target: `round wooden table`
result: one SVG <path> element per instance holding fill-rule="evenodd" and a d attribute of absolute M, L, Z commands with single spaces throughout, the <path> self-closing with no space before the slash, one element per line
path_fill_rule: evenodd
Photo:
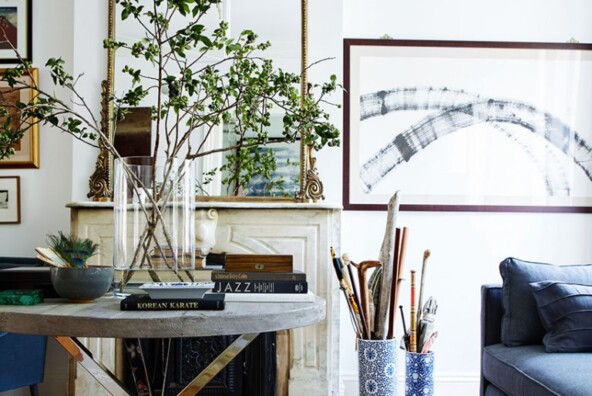
<path fill-rule="evenodd" d="M 32 306 L 0 306 L 0 331 L 53 336 L 88 337 L 143 338 L 161 338 L 194 337 L 268 332 L 308 326 L 323 320 L 325 316 L 325 300 L 316 296 L 314 301 L 293 303 L 287 302 L 262 303 L 240 302 L 226 302 L 225 310 L 215 311 L 202 310 L 146 311 L 121 311 L 119 307 L 120 300 L 109 297 L 103 297 L 92 303 L 83 304 L 71 303 L 61 299 L 46 299 L 44 303 Z"/>
<path fill-rule="evenodd" d="M 62 299 L 46 299 L 44 303 L 32 306 L 0 306 L 0 331 L 51 336 L 101 384 L 111 395 L 125 395 L 129 394 L 121 382 L 78 341 L 75 337 L 152 338 L 196 337 L 224 335 L 241 335 L 229 346 L 185 388 L 178 395 L 195 395 L 220 371 L 252 341 L 261 333 L 303 327 L 317 323 L 325 318 L 325 300 L 318 297 L 308 302 L 227 302 L 224 310 L 216 311 L 198 310 L 150 311 L 120 311 L 120 300 L 110 297 L 103 297 L 91 303 L 84 304 L 70 303 Z"/>

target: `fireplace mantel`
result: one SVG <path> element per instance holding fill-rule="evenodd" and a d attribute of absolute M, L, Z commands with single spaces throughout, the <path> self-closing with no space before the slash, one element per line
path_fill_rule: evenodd
<path fill-rule="evenodd" d="M 287 362 L 288 378 L 278 378 L 279 383 L 286 380 L 290 395 L 337 395 L 339 388 L 339 297 L 330 259 L 330 246 L 334 246 L 339 252 L 341 207 L 320 203 L 206 202 L 196 203 L 197 209 L 216 209 L 218 213 L 215 251 L 224 251 L 234 253 L 272 253 L 291 254 L 294 258 L 294 268 L 306 272 L 310 290 L 327 300 L 327 319 L 315 326 L 291 330 L 288 343 L 283 349 Z M 100 254 L 95 257 L 93 264 L 112 266 L 113 227 L 113 204 L 106 202 L 77 202 L 66 205 L 71 209 L 71 231 L 82 237 L 90 238 L 101 245 Z M 110 340 L 93 339 L 88 344 L 108 367 L 115 368 L 114 342 Z M 81 380 L 76 385 L 78 394 L 93 394 L 94 387 L 91 381 Z"/>

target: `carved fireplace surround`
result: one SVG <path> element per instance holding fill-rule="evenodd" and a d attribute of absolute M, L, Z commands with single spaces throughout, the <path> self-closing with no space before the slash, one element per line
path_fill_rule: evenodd
<path fill-rule="evenodd" d="M 310 290 L 327 300 L 327 318 L 318 325 L 289 331 L 289 336 L 278 334 L 278 396 L 283 394 L 296 395 L 339 395 L 339 295 L 332 271 L 329 250 L 332 245 L 339 251 L 341 211 L 339 207 L 325 204 L 270 203 L 208 203 L 197 203 L 197 209 L 216 209 L 218 213 L 215 251 L 224 251 L 234 253 L 252 253 L 291 254 L 294 258 L 294 268 L 306 272 Z M 101 251 L 93 264 L 112 265 L 113 227 L 113 208 L 111 203 L 86 202 L 68 204 L 71 211 L 71 230 L 80 236 L 92 239 L 100 244 Z M 117 372 L 114 339 L 87 339 L 86 343 L 94 354 L 99 357 L 107 367 Z M 100 394 L 100 387 L 80 369 L 76 381 L 76 394 Z"/>

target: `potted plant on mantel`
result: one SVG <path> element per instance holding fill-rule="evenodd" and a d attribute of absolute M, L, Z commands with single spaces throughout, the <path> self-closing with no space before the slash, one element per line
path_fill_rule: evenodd
<path fill-rule="evenodd" d="M 271 108 L 282 110 L 283 118 L 282 139 L 274 139 L 274 143 L 291 142 L 302 139 L 305 144 L 316 149 L 339 144 L 339 133 L 321 106 L 325 102 L 324 98 L 338 88 L 333 75 L 327 83 L 311 87 L 311 92 L 301 95 L 298 88 L 300 76 L 274 68 L 272 61 L 262 56 L 270 43 L 259 43 L 254 32 L 245 30 L 235 39 L 227 37 L 228 24 L 222 21 L 215 29 L 209 29 L 200 21 L 222 0 L 155 0 L 144 2 L 136 0 L 115 0 L 121 10 L 121 19 L 134 21 L 144 29 L 144 36 L 134 43 L 108 39 L 103 42 L 105 47 L 129 52 L 138 61 L 144 61 L 144 67 L 125 65 L 121 71 L 132 79 L 132 87 L 119 97 L 110 98 L 114 106 L 116 121 L 126 116 L 126 107 L 134 107 L 150 99 L 152 121 L 156 128 L 151 158 L 129 160 L 121 158 L 111 141 L 102 131 L 100 121 L 76 87 L 78 79 L 67 73 L 61 58 L 52 58 L 46 64 L 54 83 L 70 92 L 73 100 L 65 101 L 25 77 L 30 73 L 31 63 L 22 59 L 19 65 L 5 72 L 2 79 L 14 90 L 33 89 L 35 98 L 27 103 L 18 102 L 16 106 L 20 114 L 18 128 L 14 128 L 7 108 L 0 109 L 5 120 L 0 133 L 0 160 L 14 153 L 13 146 L 33 124 L 50 125 L 90 145 L 103 146 L 115 159 L 115 235 L 114 262 L 117 269 L 149 269 L 155 281 L 154 269 L 189 269 L 194 259 L 193 201 L 196 189 L 190 160 L 222 152 L 230 156 L 229 162 L 251 174 L 265 171 L 254 156 L 245 154 L 269 143 L 267 129 L 270 125 Z M 223 123 L 235 137 L 234 144 L 224 147 L 207 147 L 214 130 Z M 273 166 L 267 157 L 263 163 Z"/>

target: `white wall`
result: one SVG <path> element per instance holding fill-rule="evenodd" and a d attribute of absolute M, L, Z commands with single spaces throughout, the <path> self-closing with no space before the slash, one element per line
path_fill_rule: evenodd
<path fill-rule="evenodd" d="M 57 133 L 50 128 L 41 126 L 40 131 L 40 169 L 0 169 L 0 176 L 20 176 L 21 186 L 21 223 L 17 225 L 0 225 L 0 256 L 34 256 L 34 247 L 43 245 L 47 234 L 69 229 L 69 214 L 64 205 L 71 199 L 72 185 L 72 170 L 71 161 L 72 139 Z M 61 0 L 62 7 L 58 7 L 52 2 L 36 0 L 33 5 L 33 64 L 40 69 L 39 77 L 41 88 L 51 89 L 50 77 L 43 67 L 47 58 L 60 56 L 67 62 L 67 70 L 71 70 L 73 57 L 72 48 L 73 27 L 72 0 Z"/>
<path fill-rule="evenodd" d="M 0 176 L 20 176 L 21 186 L 21 223 L 17 225 L 0 225 L 0 256 L 34 257 L 34 247 L 45 245 L 47 234 L 69 230 L 69 211 L 64 205 L 74 200 L 85 200 L 88 189 L 88 179 L 94 167 L 97 151 L 50 127 L 40 125 L 40 169 L 0 169 Z M 33 5 L 33 65 L 38 68 L 41 88 L 51 91 L 55 90 L 49 74 L 44 66 L 49 57 L 61 57 L 65 62 L 65 69 L 74 75 L 84 74 L 79 81 L 78 86 L 98 118 L 100 109 L 100 81 L 106 77 L 106 65 L 105 52 L 102 48 L 102 40 L 106 35 L 107 3 L 103 0 L 70 0 L 50 1 L 34 0 Z M 61 99 L 70 100 L 69 93 L 56 90 Z"/>
<path fill-rule="evenodd" d="M 40 126 L 40 169 L 0 169 L 0 176 L 21 176 L 21 225 L 0 225 L 0 256 L 17 257 L 35 257 L 34 247 L 45 245 L 46 235 L 60 230 L 68 231 L 70 226 L 70 214 L 65 205 L 73 200 L 83 200 L 88 190 L 88 179 L 96 157 L 96 152 L 51 128 Z M 80 84 L 83 91 L 88 93 L 89 104 L 98 111 L 98 101 L 100 97 L 100 81 L 105 75 L 105 58 L 102 52 L 102 39 L 106 34 L 106 2 L 102 0 L 63 0 L 55 1 L 33 0 L 33 65 L 39 68 L 40 85 L 43 89 L 54 90 L 50 76 L 44 66 L 49 57 L 63 57 L 67 71 L 75 75 L 84 73 Z M 55 395 L 66 394 L 66 383 L 68 376 L 68 361 L 66 353 L 53 340 L 49 340 L 44 383 L 40 387 L 40 394 Z M 28 388 L 0 393 L 7 396 L 29 395 Z M 56 91 L 62 99 L 70 100 L 67 93 Z"/>
<path fill-rule="evenodd" d="M 592 227 L 592 216 L 580 214 L 453 213 L 401 212 L 399 224 L 410 228 L 406 266 L 420 270 L 423 249 L 431 248 L 426 294 L 435 296 L 439 302 L 438 323 L 439 336 L 436 346 L 436 395 L 478 395 L 480 286 L 484 283 L 501 283 L 498 268 L 499 261 L 509 256 L 562 264 L 592 261 L 592 245 L 588 242 Z M 592 3 L 585 1 L 534 0 L 486 2 L 464 0 L 438 1 L 433 0 L 407 1 L 379 0 L 375 1 L 345 0 L 343 8 L 343 38 L 378 38 L 385 34 L 398 39 L 413 39 L 565 42 L 572 37 L 584 43 L 592 43 Z M 346 211 L 342 219 L 342 247 L 354 260 L 377 259 L 384 230 L 386 212 Z M 354 337 L 348 317 L 342 311 L 341 374 L 345 384 L 345 395 L 357 395 L 357 358 L 354 348 Z M 338 179 L 342 175 L 336 165 L 340 160 L 333 154 L 323 152 L 320 161 L 323 180 Z M 329 181 L 328 200 L 340 202 L 341 186 Z M 328 25 L 326 16 L 311 19 L 312 23 Z M 341 42 L 335 42 L 330 53 L 341 54 Z M 408 293 L 404 293 L 402 303 L 408 307 Z M 319 36 L 311 36 L 311 42 L 317 40 Z"/>
<path fill-rule="evenodd" d="M 558 214 L 422 213 L 401 212 L 400 224 L 410 228 L 407 266 L 418 268 L 423 250 L 428 247 L 432 252 L 427 293 L 437 297 L 439 304 L 436 378 L 438 395 L 476 395 L 479 364 L 479 288 L 482 283 L 500 281 L 496 265 L 507 256 L 558 263 L 592 262 L 592 248 L 588 240 L 592 232 L 591 215 Z M 314 67 L 309 74 L 312 81 L 320 81 L 333 72 L 342 78 L 342 38 L 376 38 L 385 34 L 402 39 L 435 39 L 563 42 L 573 37 L 582 42 L 592 42 L 592 3 L 585 0 L 534 0 L 486 2 L 463 0 L 436 1 L 432 0 L 396 1 L 324 0 L 309 2 L 310 44 L 310 61 L 335 57 Z M 44 244 L 46 233 L 69 229 L 69 212 L 63 207 L 68 201 L 84 199 L 90 174 L 94 166 L 95 152 L 81 147 L 66 136 L 41 127 L 41 165 L 39 170 L 0 170 L 0 175 L 20 175 L 22 185 L 22 223 L 18 225 L 0 225 L 0 256 L 31 256 L 33 247 Z M 98 82 L 104 74 L 104 62 L 101 57 L 104 21 L 103 1 L 69 0 L 52 1 L 34 0 L 34 63 L 41 68 L 49 56 L 62 56 L 74 73 L 85 72 L 84 89 L 98 99 Z M 372 259 L 377 257 L 384 230 L 385 212 L 348 212 L 342 216 L 342 246 L 355 260 Z M 327 149 L 319 155 L 318 166 L 324 182 L 328 202 L 341 204 L 341 149 Z M 349 319 L 342 314 L 341 371 L 347 395 L 356 395 L 357 365 Z M 341 110 L 332 109 L 333 121 L 341 127 L 342 121 Z M 40 76 L 42 85 L 47 84 L 48 76 L 42 69 Z"/>

